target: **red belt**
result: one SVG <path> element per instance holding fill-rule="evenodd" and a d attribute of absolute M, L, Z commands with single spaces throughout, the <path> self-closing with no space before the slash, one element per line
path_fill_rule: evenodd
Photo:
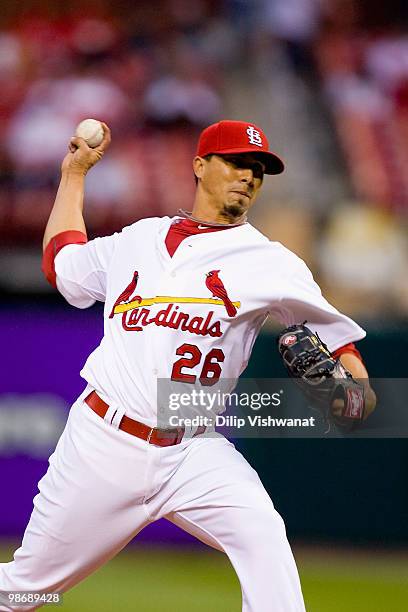
<path fill-rule="evenodd" d="M 129 434 L 144 440 L 151 444 L 163 447 L 175 445 L 179 444 L 183 439 L 185 431 L 184 427 L 169 429 L 152 428 L 142 423 L 128 417 L 124 414 L 119 425 L 119 429 Z M 102 418 L 104 418 L 110 406 L 101 399 L 94 390 L 84 400 L 91 409 Z M 196 436 L 205 432 L 206 427 L 199 427 L 193 436 Z"/>

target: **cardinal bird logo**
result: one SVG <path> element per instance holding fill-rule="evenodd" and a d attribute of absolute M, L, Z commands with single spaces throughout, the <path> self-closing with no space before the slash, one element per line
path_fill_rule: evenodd
<path fill-rule="evenodd" d="M 234 317 L 237 313 L 237 309 L 234 305 L 229 298 L 226 290 L 222 280 L 218 277 L 220 270 L 214 270 L 207 273 L 205 282 L 206 286 L 212 293 L 214 297 L 221 299 L 224 304 L 226 310 L 229 317 Z"/>
<path fill-rule="evenodd" d="M 114 304 L 111 312 L 109 318 L 114 318 L 114 313 L 116 306 L 122 303 L 128 303 L 132 301 L 136 301 L 140 302 L 142 301 L 142 297 L 138 295 L 131 297 L 136 288 L 139 274 L 136 270 L 133 275 L 132 281 L 130 283 L 126 288 L 119 296 L 116 300 Z"/>

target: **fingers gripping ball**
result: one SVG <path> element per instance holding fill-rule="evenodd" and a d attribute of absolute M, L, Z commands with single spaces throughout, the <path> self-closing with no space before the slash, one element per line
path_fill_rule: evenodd
<path fill-rule="evenodd" d="M 84 139 L 89 147 L 93 148 L 98 147 L 101 143 L 103 139 L 104 134 L 103 129 L 101 122 L 95 119 L 90 118 L 84 120 L 79 123 L 75 131 L 75 135 Z"/>
<path fill-rule="evenodd" d="M 350 431 L 364 419 L 365 397 L 363 386 L 353 379 L 352 375 L 344 368 L 339 359 L 334 359 L 324 343 L 320 340 L 319 336 L 303 324 L 298 324 L 287 328 L 281 332 L 278 338 L 278 349 L 288 373 L 298 384 L 314 406 L 321 411 L 325 419 L 345 431 Z"/>

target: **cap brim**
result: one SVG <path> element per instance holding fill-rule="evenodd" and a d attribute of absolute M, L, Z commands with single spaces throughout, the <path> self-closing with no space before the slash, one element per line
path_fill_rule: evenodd
<path fill-rule="evenodd" d="M 275 154 L 271 152 L 262 151 L 258 151 L 255 149 L 244 148 L 240 149 L 235 148 L 233 149 L 218 151 L 212 153 L 216 155 L 230 154 L 251 153 L 255 155 L 260 158 L 265 165 L 265 174 L 275 175 L 283 172 L 285 168 L 283 161 Z"/>

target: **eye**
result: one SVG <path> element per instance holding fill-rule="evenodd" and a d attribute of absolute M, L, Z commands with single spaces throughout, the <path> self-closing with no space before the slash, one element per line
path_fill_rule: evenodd
<path fill-rule="evenodd" d="M 236 168 L 251 168 L 253 172 L 255 177 L 258 178 L 263 179 L 265 168 L 264 164 L 260 161 L 253 160 L 249 160 L 244 158 L 231 156 L 225 156 L 224 158 L 226 162 L 230 164 Z"/>
<path fill-rule="evenodd" d="M 253 172 L 255 177 L 258 178 L 263 178 L 265 172 L 265 168 L 263 164 L 259 162 L 255 162 L 257 163 L 253 164 Z"/>

